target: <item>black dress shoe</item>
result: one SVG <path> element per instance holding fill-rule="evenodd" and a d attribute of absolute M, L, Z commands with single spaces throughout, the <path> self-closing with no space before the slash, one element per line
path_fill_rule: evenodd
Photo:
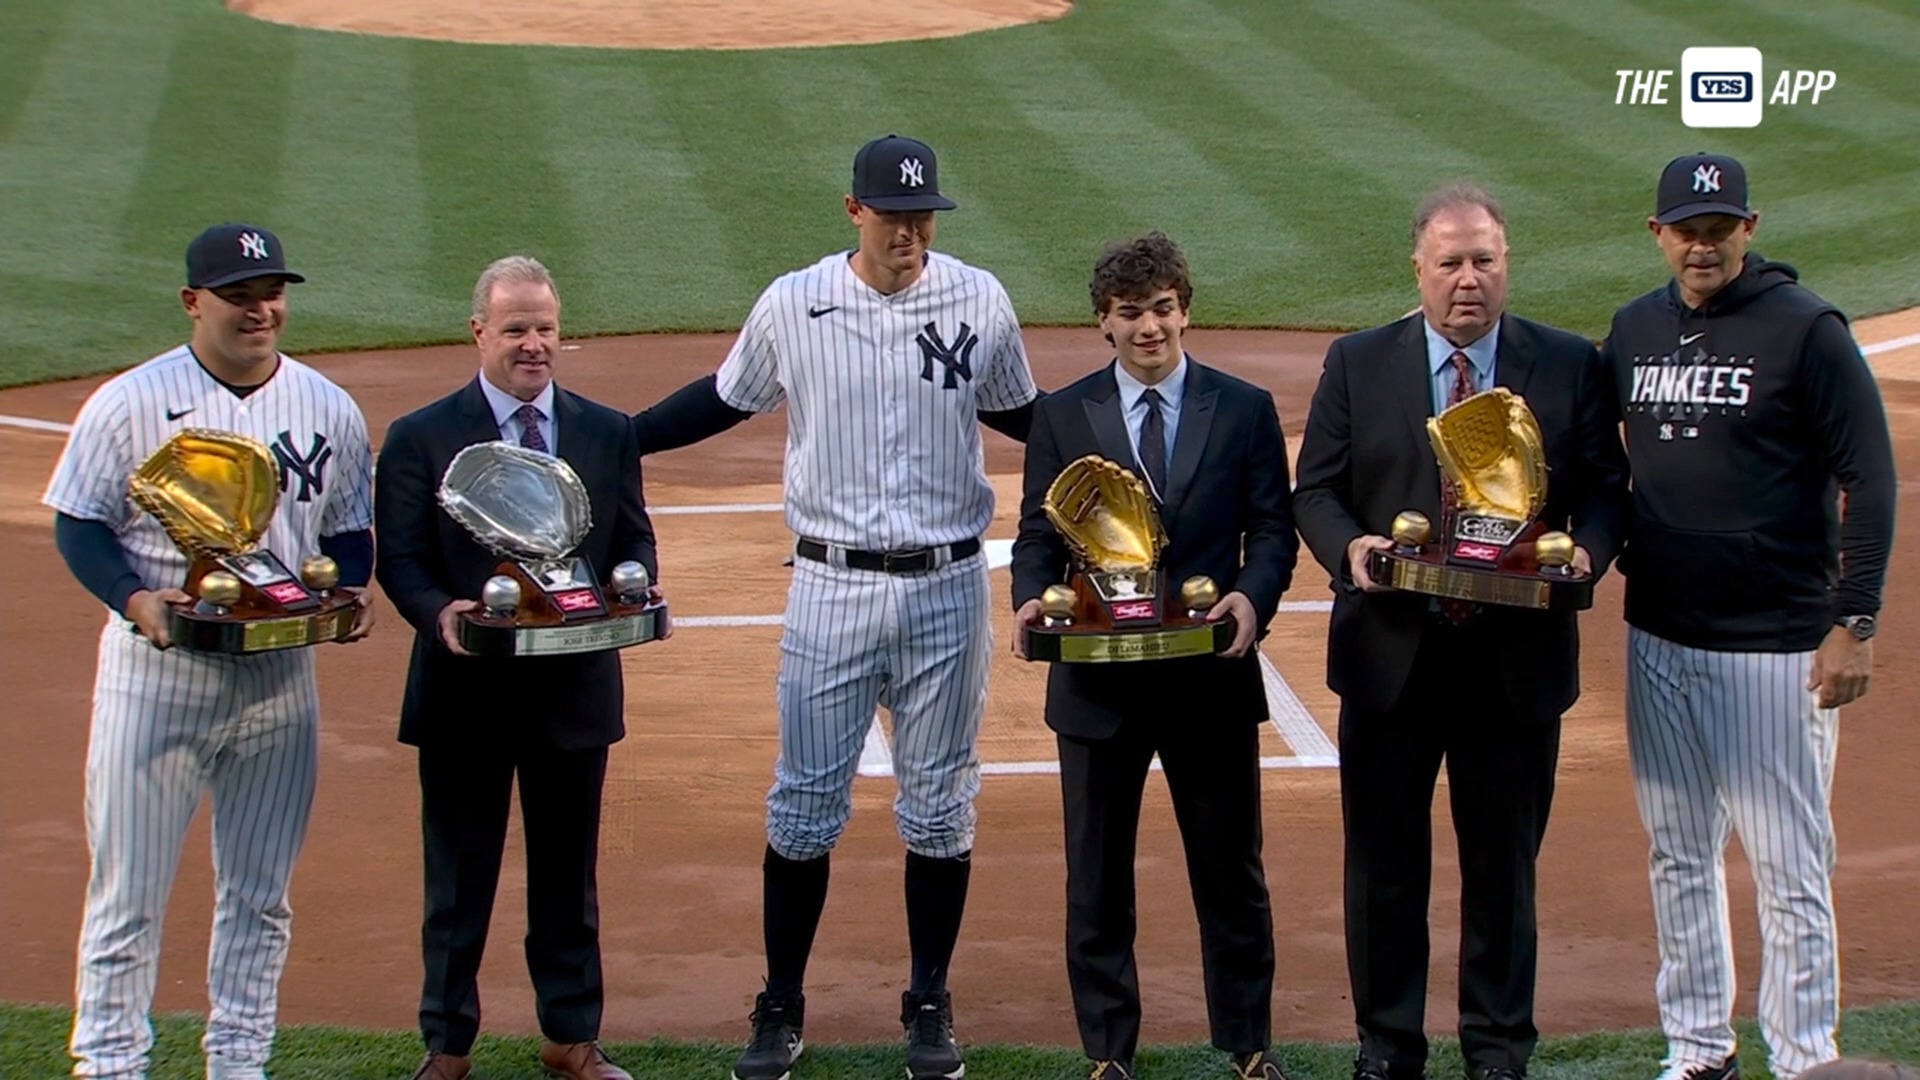
<path fill-rule="evenodd" d="M 1362 1054 L 1355 1057 L 1352 1076 L 1354 1080 L 1426 1080 L 1424 1068 L 1416 1069 L 1393 1066 L 1383 1060 Z"/>
<path fill-rule="evenodd" d="M 1503 1066 L 1485 1066 L 1469 1064 L 1466 1069 L 1466 1080 L 1526 1080 L 1525 1069 L 1515 1069 Z"/>

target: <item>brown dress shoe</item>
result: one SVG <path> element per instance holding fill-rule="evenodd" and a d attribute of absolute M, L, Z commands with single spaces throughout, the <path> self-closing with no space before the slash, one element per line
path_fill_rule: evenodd
<path fill-rule="evenodd" d="M 541 1065 L 547 1072 L 567 1080 L 633 1080 L 631 1074 L 613 1064 L 597 1041 L 563 1044 L 544 1039 L 539 1054 Z"/>
<path fill-rule="evenodd" d="M 470 1056 L 452 1055 L 436 1051 L 429 1052 L 414 1075 L 411 1080 L 467 1080 L 472 1070 L 472 1060 Z"/>

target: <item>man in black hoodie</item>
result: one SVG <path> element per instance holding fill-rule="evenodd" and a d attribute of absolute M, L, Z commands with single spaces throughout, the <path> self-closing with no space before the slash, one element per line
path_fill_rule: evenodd
<path fill-rule="evenodd" d="M 1729 156 L 1698 154 L 1674 159 L 1663 172 L 1651 229 L 1674 274 L 1673 280 L 1618 310 L 1603 351 L 1620 393 L 1632 470 L 1635 518 L 1620 564 L 1627 581 L 1629 745 L 1640 812 L 1652 842 L 1651 879 L 1662 961 L 1656 988 L 1668 1045 L 1665 1077 L 1722 1080 L 1737 1075 L 1731 1014 L 1734 979 L 1722 856 L 1730 830 L 1738 830 L 1758 886 L 1764 944 L 1759 1011 L 1775 1077 L 1789 1078 L 1837 1056 L 1838 960 L 1830 882 L 1835 845 L 1829 810 L 1839 707 L 1865 693 L 1886 560 L 1892 546 L 1896 489 L 1890 434 L 1876 385 L 1840 311 L 1799 284 L 1794 268 L 1747 253 L 1759 218 L 1749 207 L 1745 169 Z"/>

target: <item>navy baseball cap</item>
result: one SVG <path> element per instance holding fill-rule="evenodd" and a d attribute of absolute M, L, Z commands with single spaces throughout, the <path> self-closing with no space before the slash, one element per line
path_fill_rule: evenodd
<path fill-rule="evenodd" d="M 1750 220 L 1755 216 L 1748 206 L 1748 183 L 1744 167 L 1731 156 L 1699 153 L 1675 158 L 1664 169 L 1659 184 L 1655 220 L 1663 226 L 1688 218 L 1708 214 L 1724 214 Z"/>
<path fill-rule="evenodd" d="M 952 210 L 957 204 L 939 193 L 936 158 L 931 148 L 921 141 L 894 134 L 869 141 L 855 154 L 851 194 L 858 202 L 882 211 Z"/>
<path fill-rule="evenodd" d="M 191 242 L 186 253 L 187 287 L 211 289 L 262 276 L 279 276 L 290 282 L 304 282 L 306 278 L 287 269 L 283 249 L 277 236 L 267 229 L 247 224 L 227 223 L 209 227 Z"/>

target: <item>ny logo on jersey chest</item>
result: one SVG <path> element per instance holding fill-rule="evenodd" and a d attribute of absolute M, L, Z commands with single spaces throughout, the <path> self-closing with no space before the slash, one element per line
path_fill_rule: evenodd
<path fill-rule="evenodd" d="M 979 339 L 964 320 L 959 327 L 959 334 L 951 345 L 947 344 L 933 322 L 927 322 L 915 339 L 922 351 L 923 361 L 920 377 L 930 383 L 934 381 L 934 367 L 937 362 L 944 368 L 942 387 L 949 390 L 957 389 L 959 379 L 971 380 L 973 376 L 971 357 Z"/>
<path fill-rule="evenodd" d="M 295 448 L 290 431 L 281 431 L 271 449 L 280 466 L 280 491 L 285 494 L 296 477 L 299 485 L 295 501 L 305 503 L 324 494 L 325 484 L 324 479 L 326 466 L 333 455 L 333 450 L 324 434 L 315 432 L 305 454 Z"/>

